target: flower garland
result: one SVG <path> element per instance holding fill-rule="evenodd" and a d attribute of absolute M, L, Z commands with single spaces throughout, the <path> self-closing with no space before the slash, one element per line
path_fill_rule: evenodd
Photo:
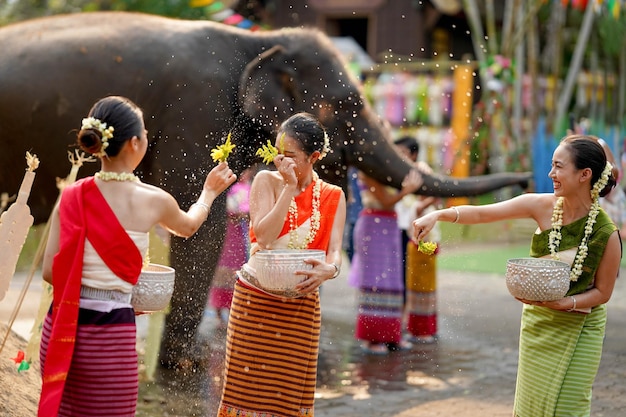
<path fill-rule="evenodd" d="M 107 155 L 105 150 L 109 145 L 108 140 L 113 138 L 114 127 L 112 126 L 107 127 L 107 124 L 94 117 L 90 117 L 82 119 L 82 124 L 81 126 L 82 130 L 92 129 L 100 132 L 102 145 L 100 151 L 93 154 L 99 157 L 103 157 Z"/>
<path fill-rule="evenodd" d="M 112 172 L 100 171 L 95 173 L 95 177 L 103 181 L 121 181 L 121 182 L 125 181 L 140 182 L 139 178 L 135 174 L 126 172 L 119 173 L 117 172 Z"/>
<path fill-rule="evenodd" d="M 593 226 L 600 211 L 599 198 L 600 191 L 607 185 L 613 167 L 608 161 L 601 175 L 601 176 L 594 185 L 591 191 L 592 204 L 590 209 L 585 227 L 585 232 L 580 244 L 572 267 L 570 273 L 570 280 L 576 282 L 582 273 L 582 268 L 588 253 L 588 240 L 593 230 Z M 562 238 L 561 231 L 563 220 L 563 197 L 559 197 L 554 206 L 551 220 L 552 228 L 549 234 L 549 248 L 551 256 L 554 260 L 559 260 L 558 252 Z"/>
<path fill-rule="evenodd" d="M 321 218 L 320 207 L 321 182 L 315 172 L 313 172 L 313 179 L 314 183 L 313 190 L 311 221 L 311 226 L 309 232 L 302 243 L 298 245 L 297 241 L 298 209 L 295 199 L 292 197 L 289 208 L 288 215 L 289 225 L 290 227 L 288 248 L 293 249 L 306 249 L 310 243 L 314 240 L 320 227 L 320 222 Z"/>
<path fill-rule="evenodd" d="M 326 156 L 330 150 L 329 138 L 326 132 L 324 132 L 324 142 L 321 150 L 320 151 L 320 155 L 318 159 L 319 160 L 323 159 Z"/>

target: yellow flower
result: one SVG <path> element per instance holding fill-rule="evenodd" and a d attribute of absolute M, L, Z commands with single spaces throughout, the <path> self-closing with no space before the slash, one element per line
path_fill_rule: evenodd
<path fill-rule="evenodd" d="M 418 244 L 418 250 L 423 253 L 427 255 L 433 255 L 437 249 L 437 243 L 435 242 L 426 242 L 420 241 Z"/>
<path fill-rule="evenodd" d="M 286 134 L 286 132 L 283 132 L 279 141 L 279 153 L 284 154 L 284 141 Z"/>
<path fill-rule="evenodd" d="M 275 146 L 274 147 L 268 139 L 267 145 L 262 145 L 262 147 L 257 150 L 256 155 L 262 157 L 264 163 L 267 164 L 273 162 L 274 158 L 279 154 L 279 150 Z"/>
<path fill-rule="evenodd" d="M 221 145 L 219 145 L 215 148 L 211 150 L 211 156 L 214 162 L 225 162 L 232 151 L 235 147 L 235 145 L 231 143 L 231 133 L 229 132 L 227 139 L 225 143 Z"/>

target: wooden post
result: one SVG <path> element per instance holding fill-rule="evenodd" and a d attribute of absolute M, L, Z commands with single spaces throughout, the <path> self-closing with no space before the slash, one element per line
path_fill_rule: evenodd
<path fill-rule="evenodd" d="M 453 145 L 456 156 L 451 175 L 454 177 L 468 177 L 470 169 L 469 162 L 469 136 L 472 111 L 472 100 L 474 84 L 474 67 L 470 65 L 460 65 L 453 71 L 454 90 L 452 98 L 452 113 L 451 128 L 453 136 Z M 467 204 L 468 200 L 467 197 L 456 197 L 447 200 L 449 204 L 454 205 Z"/>

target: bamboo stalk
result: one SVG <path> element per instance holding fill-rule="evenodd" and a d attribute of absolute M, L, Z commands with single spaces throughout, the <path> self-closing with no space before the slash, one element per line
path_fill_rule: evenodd
<path fill-rule="evenodd" d="M 574 85 L 579 71 L 582 64 L 583 55 L 587 45 L 593 25 L 594 17 L 593 6 L 593 2 L 589 2 L 586 7 L 582 25 L 579 34 L 576 46 L 574 52 L 562 90 L 560 93 L 554 120 L 556 124 L 557 128 L 565 116 L 566 111 L 572 95 Z M 556 133 L 553 128 L 553 133 L 558 134 Z"/>

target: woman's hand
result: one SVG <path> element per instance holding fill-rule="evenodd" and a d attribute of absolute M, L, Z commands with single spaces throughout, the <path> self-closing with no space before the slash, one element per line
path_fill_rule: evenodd
<path fill-rule="evenodd" d="M 287 157 L 282 154 L 280 154 L 274 158 L 274 163 L 278 171 L 287 185 L 297 186 L 298 181 L 295 172 L 296 164 L 293 158 Z"/>
<path fill-rule="evenodd" d="M 311 293 L 318 289 L 322 284 L 325 281 L 333 278 L 337 270 L 333 265 L 314 259 L 308 259 L 303 261 L 313 266 L 312 270 L 307 270 L 295 271 L 296 274 L 301 275 L 305 275 L 307 278 L 295 286 L 295 289 L 303 295 Z"/>
<path fill-rule="evenodd" d="M 412 169 L 405 177 L 402 182 L 402 194 L 405 195 L 410 194 L 416 191 L 420 188 L 423 183 L 423 179 L 420 171 L 416 169 Z"/>
<path fill-rule="evenodd" d="M 426 238 L 426 237 L 435 225 L 438 219 L 437 214 L 437 210 L 421 217 L 417 219 L 412 222 L 411 239 L 415 242 L 419 242 Z"/>
<path fill-rule="evenodd" d="M 515 298 L 519 301 L 525 304 L 543 307 L 561 311 L 568 311 L 575 307 L 571 296 L 567 296 L 558 300 L 550 301 L 540 301 Z"/>
<path fill-rule="evenodd" d="M 211 193 L 215 196 L 219 195 L 231 185 L 238 178 L 229 167 L 227 162 L 221 162 L 210 171 L 205 180 L 204 187 L 203 187 L 206 192 Z"/>

